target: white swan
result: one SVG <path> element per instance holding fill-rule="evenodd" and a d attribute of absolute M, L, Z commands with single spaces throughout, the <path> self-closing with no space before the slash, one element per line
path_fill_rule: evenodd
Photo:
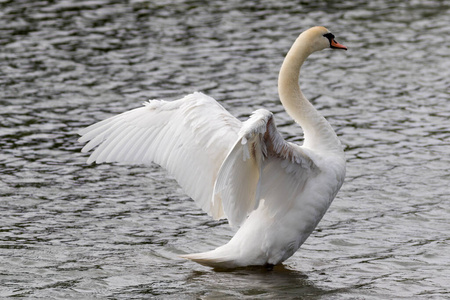
<path fill-rule="evenodd" d="M 294 254 L 311 233 L 323 216 L 343 183 L 345 175 L 345 159 L 341 145 L 333 129 L 304 96 L 298 84 L 300 69 L 304 61 L 311 53 L 327 48 L 347 49 L 335 41 L 333 36 L 325 27 L 313 27 L 299 36 L 286 56 L 280 71 L 278 85 L 280 100 L 288 113 L 304 130 L 304 142 L 302 147 L 285 141 L 277 130 L 272 113 L 264 109 L 256 110 L 247 121 L 241 122 L 230 114 L 215 100 L 201 93 L 190 94 L 182 99 L 170 102 L 154 100 L 147 102 L 144 107 L 131 110 L 110 118 L 81 130 L 79 142 L 88 142 L 81 151 L 86 152 L 98 146 L 88 159 L 88 163 L 123 162 L 148 164 L 156 162 L 172 173 L 185 191 L 201 208 L 215 219 L 228 218 L 229 223 L 240 228 L 227 244 L 208 252 L 182 256 L 204 265 L 220 268 L 231 268 L 256 265 L 272 266 L 282 262 Z"/>

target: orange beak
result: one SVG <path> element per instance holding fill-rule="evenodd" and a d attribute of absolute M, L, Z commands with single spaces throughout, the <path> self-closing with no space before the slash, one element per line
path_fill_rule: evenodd
<path fill-rule="evenodd" d="M 331 41 L 331 48 L 340 49 L 348 50 L 347 49 L 347 47 L 341 44 L 340 44 L 333 39 Z"/>

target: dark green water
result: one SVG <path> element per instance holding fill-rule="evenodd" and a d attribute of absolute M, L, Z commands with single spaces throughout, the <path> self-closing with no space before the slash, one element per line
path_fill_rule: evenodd
<path fill-rule="evenodd" d="M 449 202 L 450 132 L 450 7 L 445 1 L 317 1 L 313 4 L 293 1 L 74 1 L 16 1 L 0 1 L 0 297 L 14 296 L 35 299 L 138 299 L 145 298 L 178 299 L 439 299 L 450 297 L 450 206 Z M 274 271 L 250 270 L 218 272 L 178 258 L 179 254 L 208 250 L 225 243 L 234 234 L 225 221 L 215 222 L 201 212 L 166 173 L 156 166 L 134 166 L 114 164 L 87 166 L 76 133 L 79 129 L 117 113 L 136 107 L 149 98 L 175 99 L 197 90 L 216 98 L 233 114 L 244 119 L 255 109 L 264 107 L 274 112 L 279 128 L 290 141 L 301 141 L 300 131 L 287 116 L 278 100 L 276 86 L 278 72 L 285 53 L 300 32 L 314 25 L 326 25 L 349 50 L 345 52 L 326 51 L 313 55 L 303 68 L 301 82 L 305 94 L 333 125 L 346 148 L 348 167 L 346 182 L 317 229 L 297 253 Z"/>

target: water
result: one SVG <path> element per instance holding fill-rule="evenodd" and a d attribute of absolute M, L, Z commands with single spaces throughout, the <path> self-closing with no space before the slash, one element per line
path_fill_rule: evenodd
<path fill-rule="evenodd" d="M 338 299 L 445 298 L 450 296 L 450 213 L 449 198 L 450 82 L 449 5 L 443 1 L 316 1 L 314 5 L 292 1 L 162 1 L 16 1 L 0 1 L 0 136 L 0 297 L 87 299 L 99 298 L 118 299 L 160 298 L 165 299 L 221 299 L 236 298 L 259 299 Z M 348 51 L 324 51 L 311 57 L 302 70 L 302 88 L 313 103 L 329 120 L 345 145 L 348 162 L 348 174 L 345 184 L 317 229 L 297 253 L 274 271 L 252 270 L 218 272 L 178 258 L 179 254 L 208 250 L 225 243 L 233 234 L 225 221 L 213 221 L 199 210 L 166 173 L 156 166 L 132 166 L 121 164 L 86 165 L 77 140 L 77 130 L 112 115 L 138 106 L 148 98 L 175 99 L 198 89 L 218 99 L 233 114 L 244 120 L 254 109 L 264 107 L 273 111 L 279 128 L 288 140 L 301 142 L 300 131 L 286 115 L 277 99 L 276 80 L 283 57 L 298 34 L 308 27 L 321 24 L 332 30 L 338 41 L 349 47 Z"/>

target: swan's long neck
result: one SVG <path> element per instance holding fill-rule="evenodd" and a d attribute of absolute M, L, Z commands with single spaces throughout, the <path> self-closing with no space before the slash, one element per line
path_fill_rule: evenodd
<path fill-rule="evenodd" d="M 342 151 L 340 143 L 334 131 L 330 125 L 326 120 L 313 106 L 306 98 L 301 91 L 299 84 L 300 69 L 303 63 L 310 54 L 314 51 L 307 40 L 309 36 L 300 35 L 295 42 L 286 56 L 280 71 L 278 83 L 278 88 L 280 99 L 287 113 L 302 127 L 304 134 L 304 146 L 313 149 L 331 151 L 335 150 Z"/>

